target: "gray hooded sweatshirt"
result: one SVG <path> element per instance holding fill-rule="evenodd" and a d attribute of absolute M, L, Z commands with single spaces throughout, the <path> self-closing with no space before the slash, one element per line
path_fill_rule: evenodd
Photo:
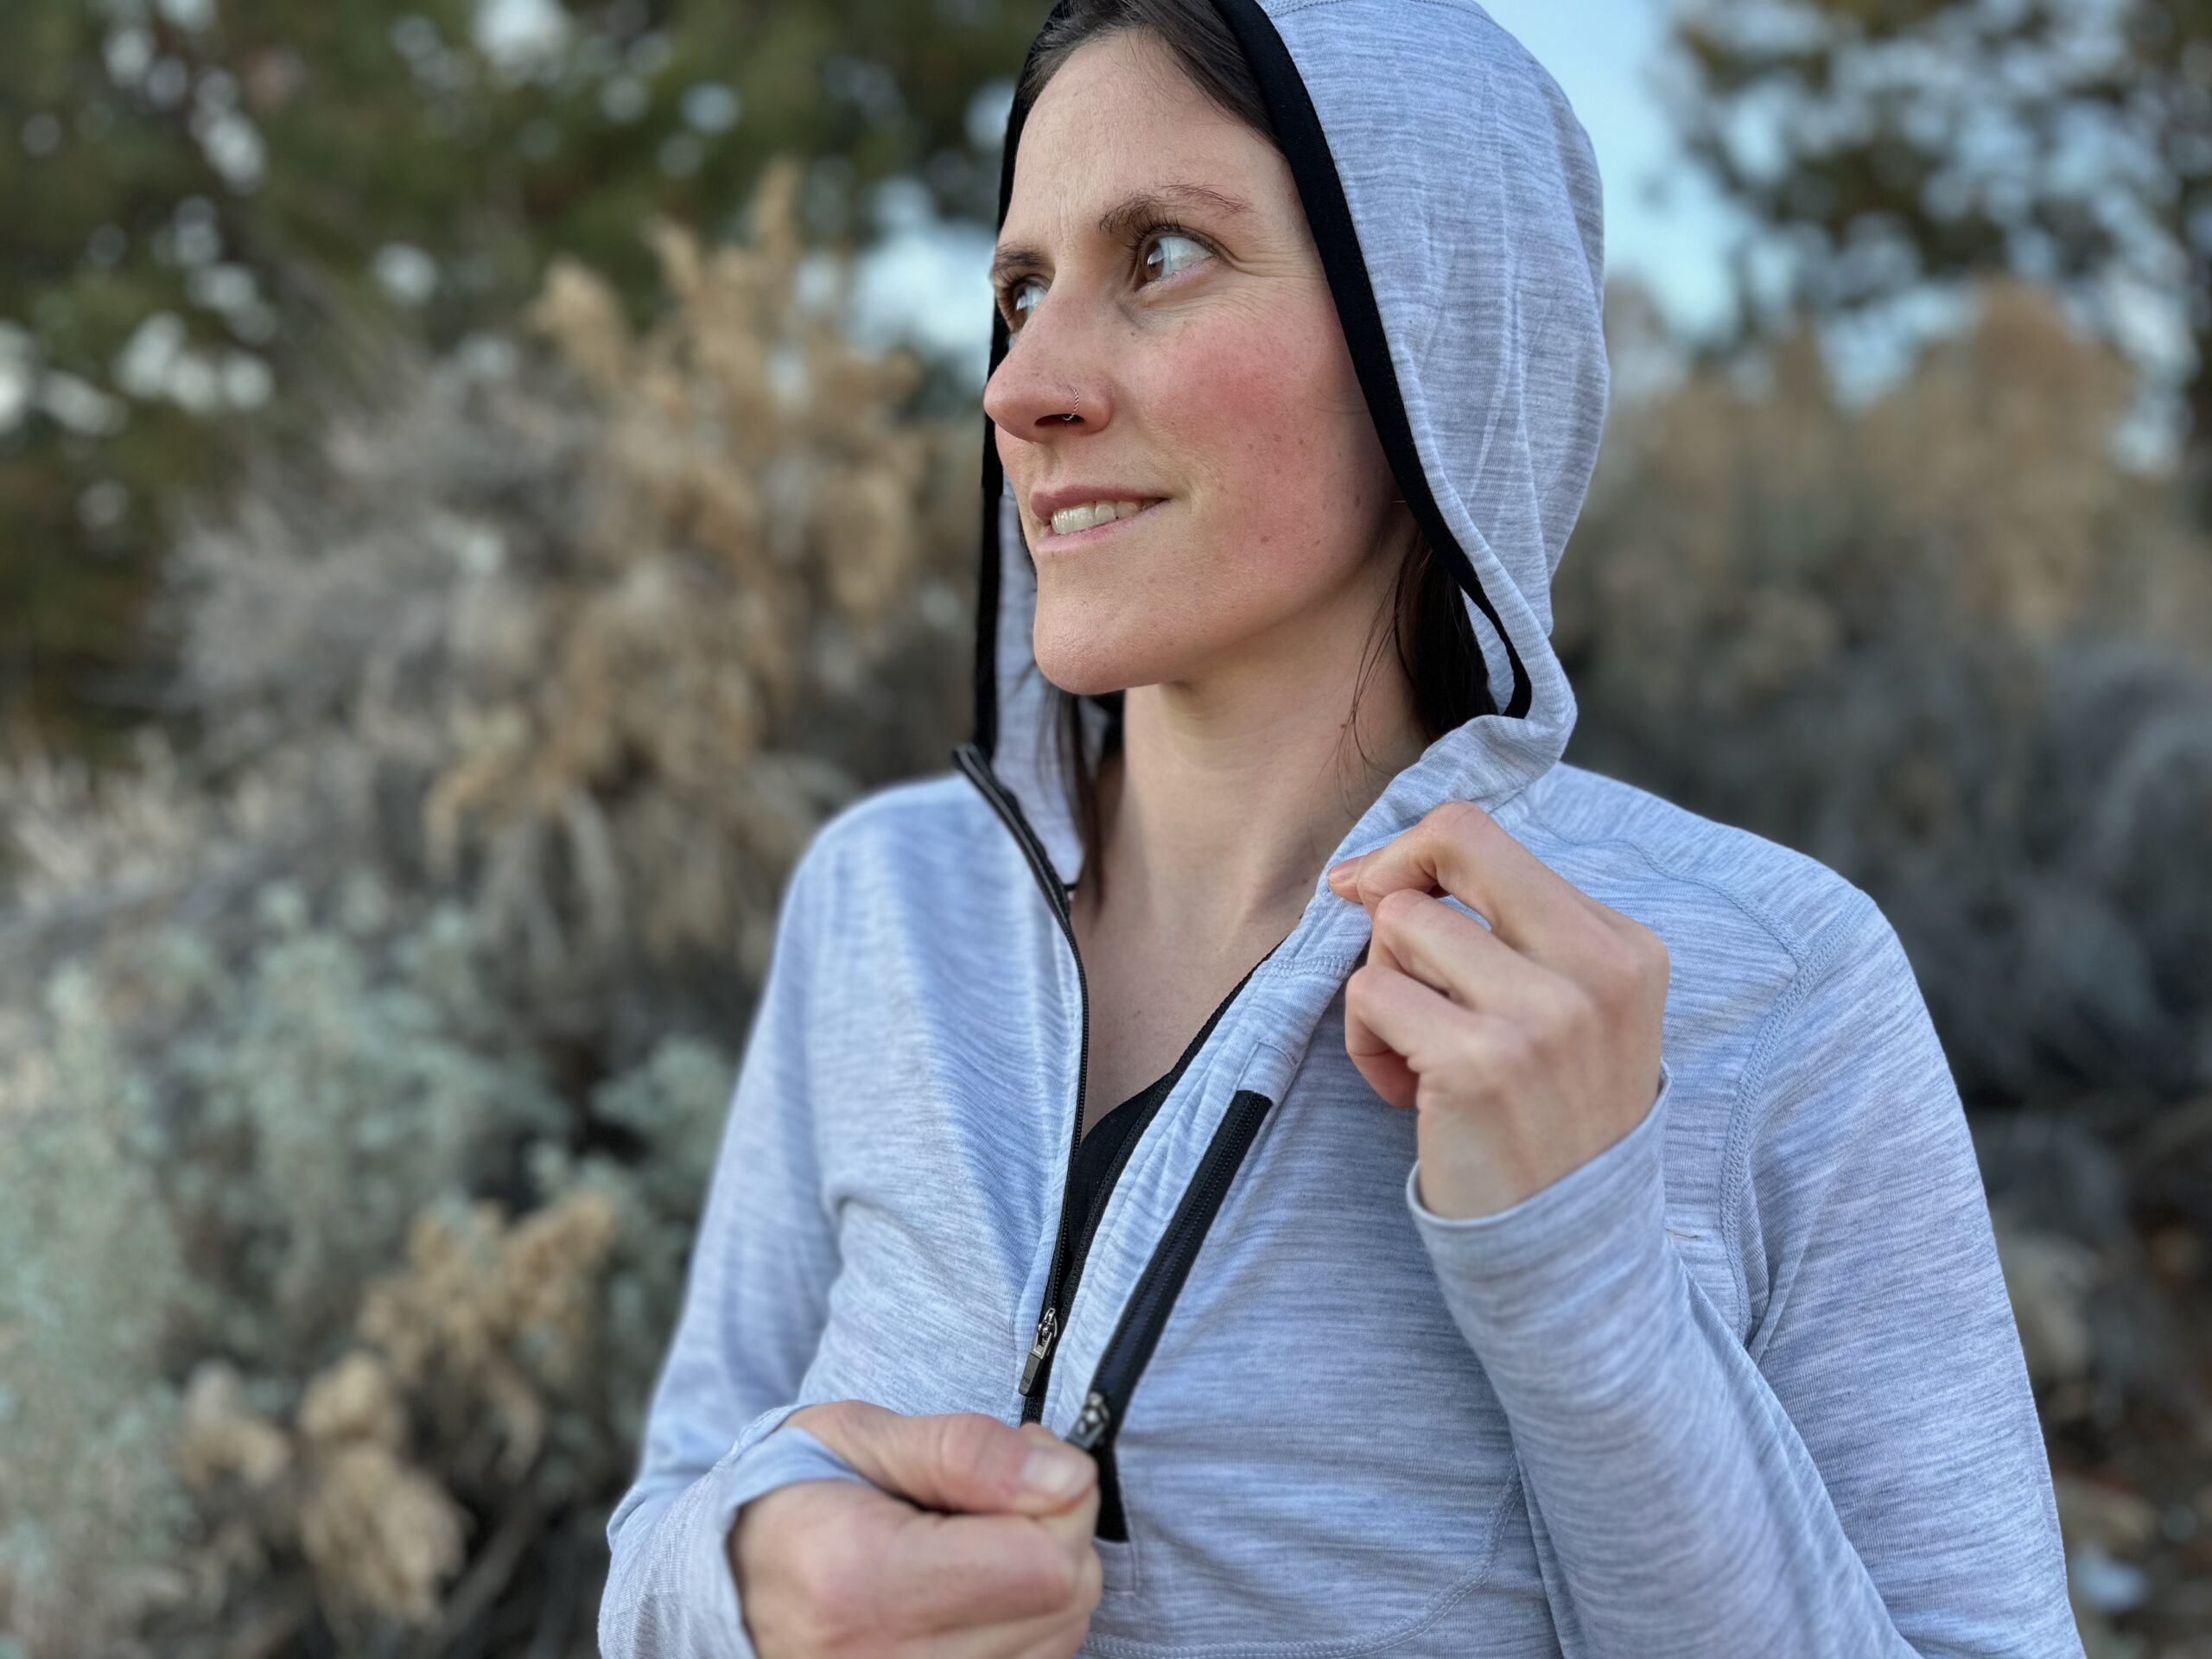
<path fill-rule="evenodd" d="M 1391 781 L 1327 861 L 1375 849 L 1448 799 L 1471 800 L 1569 883 L 1656 931 L 1672 962 L 1659 1095 L 1643 1123 L 1586 1165 L 1500 1214 L 1446 1219 L 1420 1201 L 1414 1117 L 1376 1096 L 1345 1054 L 1344 985 L 1369 939 L 1368 915 L 1316 878 L 1301 920 L 1228 998 L 1130 1128 L 1091 1226 L 1071 1202 L 1090 1011 L 1068 905 L 1083 857 L 1030 642 L 1035 574 L 987 424 L 974 726 L 951 770 L 869 793 L 824 824 L 791 876 L 634 1484 L 614 1511 L 599 1637 L 607 1659 L 752 1656 L 724 1541 L 740 1505 L 794 1480 L 864 1478 L 786 1415 L 827 1400 L 1046 1422 L 1100 1460 L 1103 1592 L 1083 1653 L 1117 1659 L 1343 1659 L 1368 1655 L 1658 1658 L 2079 1655 L 2047 1459 L 1959 1096 L 1899 938 L 1869 895 L 1815 860 L 1561 760 L 1577 705 L 1549 640 L 1551 579 L 1586 495 L 1606 408 L 1600 180 L 1586 134 L 1554 80 L 1472 0 L 1215 0 L 1255 67 L 1299 188 L 1376 426 L 1412 511 L 1458 576 L 1496 709 L 1444 734 Z M 1068 1306 L 1052 1306 L 1067 1262 L 1082 1263 Z M 1001 221 L 1023 111 L 1007 136 Z"/>

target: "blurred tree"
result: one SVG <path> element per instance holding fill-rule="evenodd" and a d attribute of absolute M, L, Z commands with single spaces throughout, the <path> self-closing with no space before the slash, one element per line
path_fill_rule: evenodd
<path fill-rule="evenodd" d="M 323 8 L 262 0 L 7 0 L 0 9 L 0 733 L 115 756 L 124 731 L 160 710 L 165 648 L 140 638 L 141 609 L 188 492 L 214 508 L 249 442 L 316 429 L 299 388 L 310 359 L 327 389 L 372 387 L 391 346 L 343 320 L 365 302 L 383 322 L 439 350 L 514 315 L 555 253 L 575 254 L 609 276 L 638 316 L 657 275 L 639 227 L 658 213 L 721 239 L 771 152 L 812 157 L 802 207 L 810 237 L 848 251 L 868 231 L 861 190 L 892 175 L 914 174 L 941 211 L 988 219 L 996 197 L 997 123 L 969 117 L 980 88 L 1015 73 L 1042 7 L 1008 0 L 387 0 Z"/>
<path fill-rule="evenodd" d="M 1681 0 L 1672 32 L 1688 75 L 1670 92 L 1688 153 L 1758 224 L 1799 245 L 1789 302 L 1827 315 L 1859 311 L 1933 282 L 2004 269 L 2057 287 L 2108 336 L 2123 339 L 2139 325 L 2143 291 L 2177 302 L 2196 353 L 2182 392 L 2192 422 L 2183 451 L 2193 512 L 2212 525 L 2212 0 Z M 1753 309 L 1747 268 L 1738 264 L 1739 305 Z"/>

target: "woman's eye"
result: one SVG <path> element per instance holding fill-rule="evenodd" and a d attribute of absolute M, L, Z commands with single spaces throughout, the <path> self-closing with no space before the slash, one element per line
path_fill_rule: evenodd
<path fill-rule="evenodd" d="M 1206 251 L 1195 238 L 1178 232 L 1162 232 L 1155 234 L 1146 245 L 1148 250 L 1168 250 L 1172 245 L 1179 244 L 1203 257 Z M 1146 270 L 1158 275 L 1173 275 L 1184 267 L 1179 264 L 1171 269 L 1166 268 L 1165 261 L 1157 265 L 1149 253 L 1144 263 Z M 1186 257 L 1183 264 L 1193 263 Z"/>
<path fill-rule="evenodd" d="M 1147 257 L 1140 263 L 1152 279 L 1177 275 L 1189 265 L 1209 255 L 1209 250 L 1195 238 L 1176 231 L 1154 231 L 1139 246 Z M 1017 279 L 1007 286 L 1003 297 L 1010 331 L 1018 333 L 1027 313 L 1034 308 L 1041 296 L 1041 278 L 1033 276 Z M 1034 296 L 1024 303 L 1024 296 Z"/>

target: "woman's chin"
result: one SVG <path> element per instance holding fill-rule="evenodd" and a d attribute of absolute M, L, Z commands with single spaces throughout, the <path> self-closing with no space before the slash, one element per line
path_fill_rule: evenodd
<path fill-rule="evenodd" d="M 1055 648 L 1055 641 L 1048 637 L 1033 641 L 1039 668 L 1049 682 L 1063 690 L 1077 696 L 1100 696 L 1141 683 L 1146 668 L 1132 654 L 1104 649 L 1096 639 L 1066 641 L 1065 648 Z"/>
<path fill-rule="evenodd" d="M 1063 691 L 1076 696 L 1101 696 L 1126 689 L 1135 682 L 1128 676 L 1099 671 L 1095 667 L 1075 670 L 1058 670 L 1049 664 L 1040 663 L 1040 667 L 1047 681 Z"/>

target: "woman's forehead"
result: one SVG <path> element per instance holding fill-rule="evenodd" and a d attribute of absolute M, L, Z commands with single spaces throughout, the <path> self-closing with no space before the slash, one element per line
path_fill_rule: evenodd
<path fill-rule="evenodd" d="M 1020 135 L 1002 242 L 1027 242 L 1059 233 L 1078 238 L 1093 232 L 1116 240 L 1149 216 L 1197 216 L 1225 232 L 1275 219 L 1295 199 L 1295 184 L 1278 152 L 1251 130 L 1207 103 L 1218 119 L 1204 125 L 1184 118 L 1170 124 L 1083 121 L 1057 130 L 1048 124 L 1040 130 L 1034 114 Z"/>
<path fill-rule="evenodd" d="M 1252 150 L 1268 151 L 1272 147 L 1222 108 L 1193 81 L 1168 49 L 1148 35 L 1126 31 L 1087 42 L 1060 65 L 1024 118 L 1016 142 L 1015 193 L 1048 175 L 1055 182 L 1090 175 L 1101 191 L 1150 182 L 1147 179 L 1110 176 L 1124 173 L 1159 175 L 1178 162 L 1185 176 L 1211 177 L 1234 167 L 1250 168 Z"/>

